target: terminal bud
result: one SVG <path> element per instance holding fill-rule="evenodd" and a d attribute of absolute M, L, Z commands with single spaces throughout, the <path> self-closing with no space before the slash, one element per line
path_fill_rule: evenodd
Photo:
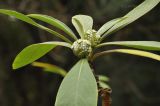
<path fill-rule="evenodd" d="M 75 41 L 72 46 L 73 53 L 77 56 L 81 58 L 89 57 L 91 55 L 92 51 L 92 49 L 90 41 L 89 41 L 85 39 L 80 39 L 76 41 Z"/>
<path fill-rule="evenodd" d="M 97 31 L 93 30 L 90 30 L 86 31 L 84 35 L 84 39 L 85 39 L 91 42 L 92 47 L 94 47 L 98 44 L 100 43 L 100 35 L 97 35 Z"/>

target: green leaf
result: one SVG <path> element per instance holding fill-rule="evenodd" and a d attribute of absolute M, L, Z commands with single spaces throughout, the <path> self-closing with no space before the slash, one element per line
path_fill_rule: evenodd
<path fill-rule="evenodd" d="M 121 21 L 125 19 L 126 18 L 122 17 L 120 18 L 114 19 L 106 23 L 97 31 L 97 35 L 102 35 L 100 36 L 107 35 L 104 33 L 108 33 L 106 32 L 116 24 Z"/>
<path fill-rule="evenodd" d="M 114 32 L 119 30 L 120 29 L 133 22 L 144 15 L 145 14 L 147 13 L 155 7 L 160 1 L 160 0 L 146 0 L 138 6 L 132 10 L 127 14 L 123 17 L 127 17 L 127 18 L 121 21 L 116 24 L 110 29 L 106 32 L 108 33 L 105 33 L 104 38 L 107 34 L 108 35 Z"/>
<path fill-rule="evenodd" d="M 53 73 L 61 75 L 62 77 L 66 77 L 65 76 L 67 73 L 65 70 L 55 65 L 42 62 L 34 62 L 33 61 L 32 66 L 37 67 L 43 68 L 44 71 Z"/>
<path fill-rule="evenodd" d="M 103 75 L 98 75 L 99 80 L 103 82 L 108 82 L 109 80 L 109 78 Z"/>
<path fill-rule="evenodd" d="M 60 38 L 69 43 L 72 43 L 69 39 L 62 35 L 57 32 L 50 29 L 37 23 L 30 18 L 23 14 L 15 11 L 11 10 L 0 9 L 0 13 L 3 14 L 7 15 L 12 16 L 20 20 L 30 24 L 44 30 Z"/>
<path fill-rule="evenodd" d="M 70 37 L 74 38 L 76 41 L 77 38 L 73 32 L 67 25 L 60 21 L 50 16 L 38 14 L 28 14 L 30 15 L 26 15 L 32 18 L 40 20 L 49 24 L 60 29 L 69 35 L 70 35 Z"/>
<path fill-rule="evenodd" d="M 109 85 L 104 82 L 100 81 L 99 83 L 100 87 L 102 87 L 104 90 L 106 88 L 111 89 Z"/>
<path fill-rule="evenodd" d="M 12 65 L 13 69 L 17 69 L 24 66 L 29 64 L 38 59 L 50 51 L 58 45 L 67 47 L 71 47 L 71 45 L 67 43 L 63 42 L 43 42 L 45 43 L 33 44 L 23 49 L 16 57 Z"/>
<path fill-rule="evenodd" d="M 111 53 L 121 53 L 135 55 L 139 56 L 146 57 L 156 60 L 160 61 L 160 55 L 159 55 L 152 53 L 144 51 L 131 49 L 114 49 L 112 50 L 104 51 L 96 54 L 93 56 L 93 60 L 95 60 L 97 57 Z"/>
<path fill-rule="evenodd" d="M 110 81 L 109 80 L 109 78 L 103 75 L 98 75 L 99 81 L 100 88 L 101 86 L 103 89 L 106 88 L 110 89 L 110 87 L 106 82 Z"/>
<path fill-rule="evenodd" d="M 98 95 L 97 84 L 91 69 L 87 60 L 88 59 L 82 59 L 71 69 L 62 82 L 57 95 L 55 106 L 97 106 L 97 101 Z"/>
<path fill-rule="evenodd" d="M 138 49 L 147 50 L 151 50 L 160 51 L 160 42 L 154 41 L 116 41 L 114 42 L 109 42 L 103 43 L 97 46 L 98 47 L 100 47 L 112 45 L 116 45 L 130 47 Z"/>
<path fill-rule="evenodd" d="M 72 23 L 76 29 L 82 39 L 84 37 L 84 33 L 89 30 L 92 30 L 93 22 L 93 21 L 92 17 L 85 15 L 76 15 L 72 17 Z"/>

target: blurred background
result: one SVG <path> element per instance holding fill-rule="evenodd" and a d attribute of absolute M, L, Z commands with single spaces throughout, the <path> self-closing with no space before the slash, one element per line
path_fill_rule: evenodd
<path fill-rule="evenodd" d="M 63 78 L 59 75 L 54 74 L 45 72 L 38 68 L 32 67 L 31 64 L 16 71 L 12 70 L 11 65 L 16 55 L 25 47 L 31 44 L 36 43 L 47 41 L 57 40 L 59 39 L 55 37 L 42 30 L 36 28 L 30 25 L 11 17 L 0 15 L 0 106 L 54 106 L 55 98 L 60 84 Z M 160 62 L 151 59 L 121 54 L 113 54 L 97 59 L 94 63 L 95 69 L 97 74 L 102 74 L 108 76 L 110 79 L 109 84 L 113 90 L 112 97 L 113 102 L 111 106 L 160 106 Z M 94 20 L 94 29 L 98 30 L 98 28 L 106 22 L 112 19 L 120 17 L 124 15 L 144 0 L 0 0 L 0 8 L 7 9 L 12 9 L 26 14 L 33 13 L 39 13 L 43 14 L 50 15 L 62 21 L 72 28 L 77 35 L 71 23 L 71 16 L 78 14 L 84 14 L 92 16 Z M 160 41 L 160 5 L 159 5 L 143 17 L 138 20 L 130 25 L 114 34 L 106 39 L 106 41 L 135 40 L 151 40 Z M 38 61 L 47 62 L 56 65 L 68 70 L 77 62 L 78 58 L 75 57 L 69 49 L 58 47 L 53 51 L 49 53 Z M 46 26 L 51 27 L 47 23 Z M 160 52 L 156 52 L 154 53 L 160 54 Z"/>

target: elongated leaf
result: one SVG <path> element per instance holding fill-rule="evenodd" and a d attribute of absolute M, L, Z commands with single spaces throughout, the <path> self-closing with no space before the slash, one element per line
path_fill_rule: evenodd
<path fill-rule="evenodd" d="M 12 16 L 20 20 L 35 26 L 48 32 L 64 40 L 65 41 L 70 42 L 68 43 L 72 43 L 69 39 L 62 35 L 57 32 L 50 29 L 37 23 L 30 18 L 23 14 L 15 11 L 11 10 L 0 9 L 0 13 L 3 14 L 7 15 Z"/>
<path fill-rule="evenodd" d="M 97 106 L 97 103 L 98 93 L 96 81 L 93 74 L 91 69 L 88 63 L 87 59 L 82 59 L 71 69 L 62 82 L 62 83 L 59 89 L 56 100 L 55 106 Z"/>
<path fill-rule="evenodd" d="M 100 81 L 99 83 L 100 87 L 102 87 L 104 90 L 106 88 L 111 89 L 109 85 L 104 82 Z"/>
<path fill-rule="evenodd" d="M 38 14 L 28 14 L 30 15 L 26 15 L 32 18 L 40 20 L 49 24 L 60 29 L 65 32 L 69 35 L 76 40 L 77 38 L 73 32 L 67 25 L 60 21 L 50 16 Z"/>
<path fill-rule="evenodd" d="M 127 18 L 120 22 L 116 24 L 110 29 L 105 34 L 104 36 L 112 33 L 122 28 L 136 20 L 151 10 L 160 2 L 160 0 L 145 0 L 145 1 L 131 11 L 123 17 L 127 17 Z"/>
<path fill-rule="evenodd" d="M 66 77 L 65 76 L 67 73 L 65 70 L 55 65 L 42 62 L 34 62 L 33 61 L 32 66 L 37 67 L 43 68 L 44 71 L 53 73 L 61 75 L 62 77 Z"/>
<path fill-rule="evenodd" d="M 109 78 L 103 75 L 99 75 L 98 78 L 99 76 L 99 83 L 100 87 L 104 88 L 102 89 L 106 88 L 110 89 L 110 87 L 106 82 L 110 81 L 109 80 Z"/>
<path fill-rule="evenodd" d="M 103 55 L 111 53 L 121 53 L 135 55 L 139 56 L 146 57 L 156 60 L 160 61 L 160 55 L 159 55 L 152 53 L 144 51 L 131 49 L 112 49 L 114 50 L 110 50 L 98 53 L 94 55 L 93 60 L 102 55 Z"/>
<path fill-rule="evenodd" d="M 78 20 L 74 18 L 72 18 L 72 23 L 76 29 L 81 38 L 83 38 L 84 34 L 83 27 L 79 20 Z"/>
<path fill-rule="evenodd" d="M 103 75 L 100 75 L 98 76 L 100 81 L 104 82 L 108 82 L 109 80 L 109 78 Z"/>
<path fill-rule="evenodd" d="M 97 31 L 97 35 L 99 35 L 103 36 L 103 34 L 106 35 L 105 33 L 108 33 L 106 32 L 116 24 L 121 21 L 125 19 L 126 18 L 122 17 L 120 18 L 114 19 L 106 23 Z"/>
<path fill-rule="evenodd" d="M 106 46 L 113 45 L 117 45 L 130 47 L 144 50 L 151 50 L 160 51 L 160 42 L 154 41 L 114 41 L 116 42 L 111 42 L 103 43 L 97 46 L 98 47 Z"/>
<path fill-rule="evenodd" d="M 57 46 L 60 45 L 60 46 L 71 47 L 71 45 L 67 43 L 63 42 L 43 42 L 45 43 L 34 44 L 27 47 L 22 50 L 17 56 L 14 61 L 12 65 L 14 70 L 15 69 L 16 69 L 24 66 L 31 63 L 36 60 L 38 59 L 50 51 Z"/>
<path fill-rule="evenodd" d="M 79 34 L 82 39 L 84 35 L 84 33 L 88 30 L 92 30 L 93 22 L 93 21 L 92 17 L 85 15 L 76 15 L 72 17 L 72 23 L 76 29 Z"/>

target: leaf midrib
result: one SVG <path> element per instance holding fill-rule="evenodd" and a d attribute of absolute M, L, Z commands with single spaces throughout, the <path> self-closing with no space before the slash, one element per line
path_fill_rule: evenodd
<path fill-rule="evenodd" d="M 75 106 L 77 106 L 78 91 L 79 83 L 82 70 L 82 67 L 84 63 L 84 61 L 82 61 L 80 65 L 80 68 L 77 79 L 76 88 L 75 101 Z"/>

